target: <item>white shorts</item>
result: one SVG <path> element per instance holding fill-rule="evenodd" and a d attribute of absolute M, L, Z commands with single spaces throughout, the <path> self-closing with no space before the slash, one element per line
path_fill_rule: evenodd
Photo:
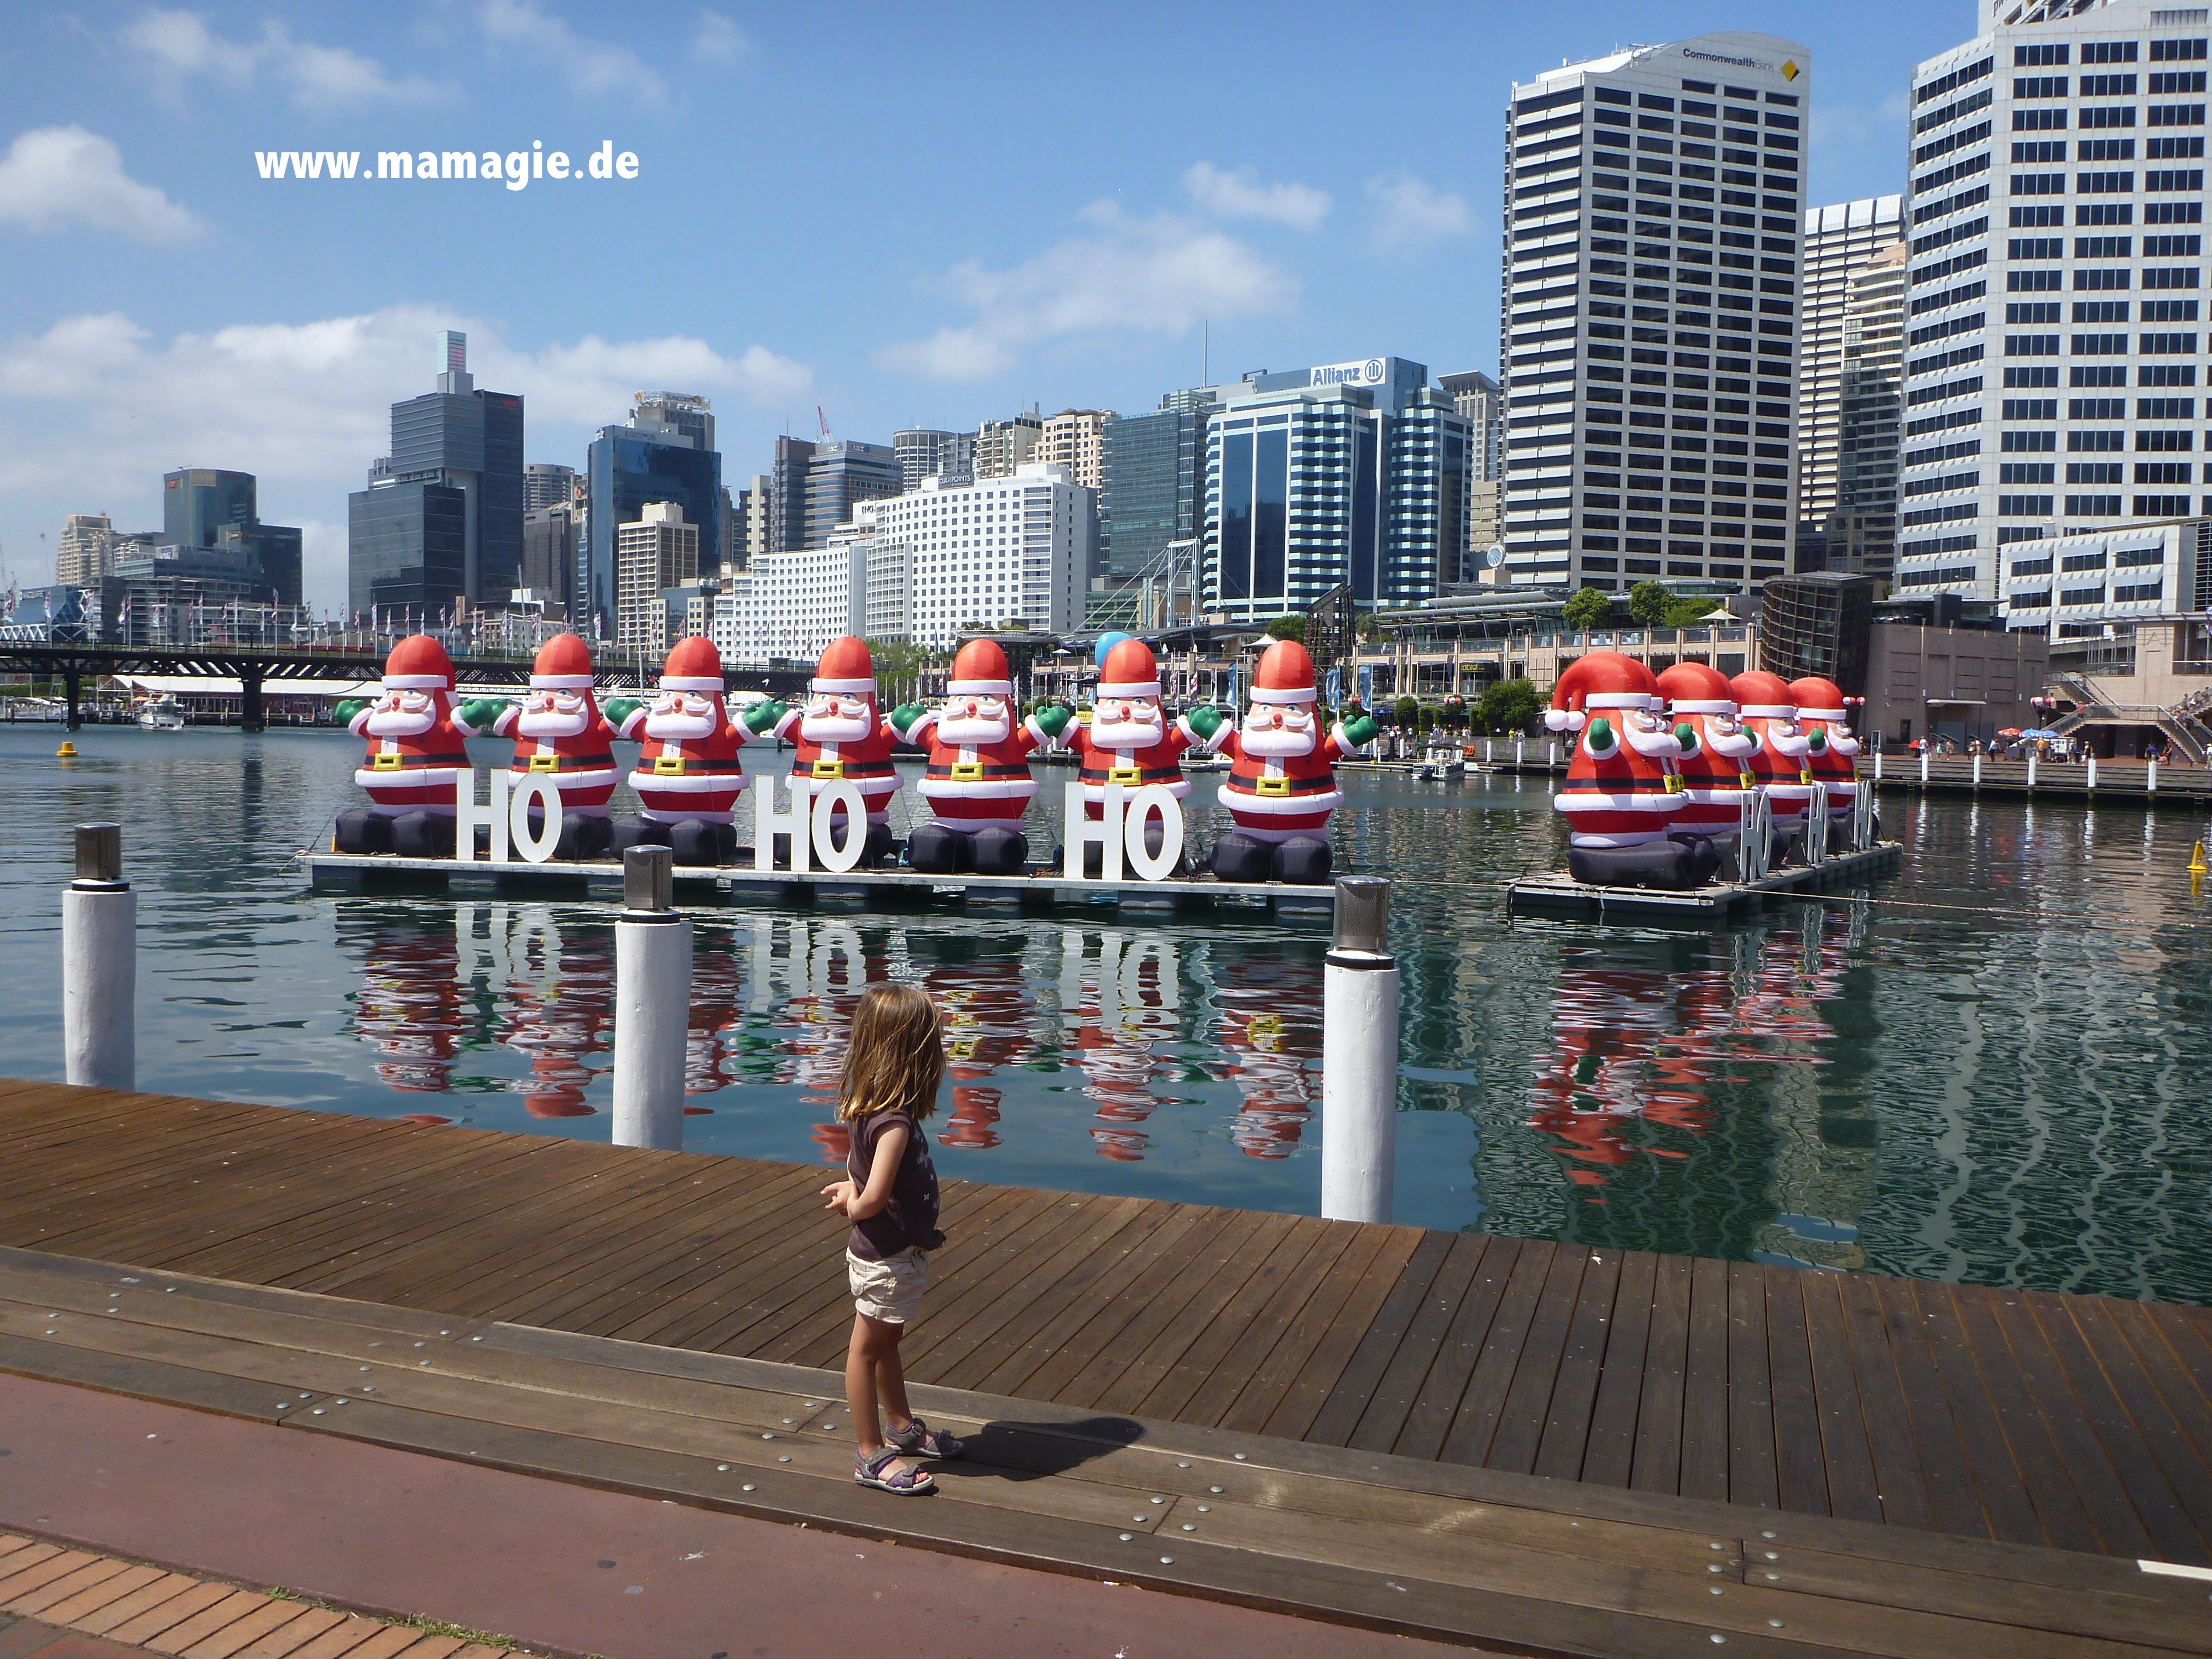
<path fill-rule="evenodd" d="M 850 1289 L 859 1314 L 884 1322 L 902 1325 L 917 1316 L 921 1297 L 927 1287 L 928 1275 L 925 1252 L 913 1248 L 879 1261 L 863 1261 L 848 1249 L 847 1255 Z"/>

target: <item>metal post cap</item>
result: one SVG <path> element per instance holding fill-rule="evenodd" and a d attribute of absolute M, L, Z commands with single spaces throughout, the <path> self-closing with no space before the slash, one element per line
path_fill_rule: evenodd
<path fill-rule="evenodd" d="M 92 823 L 76 825 L 74 835 L 76 878 L 72 884 L 82 890 L 114 890 L 126 888 L 122 872 L 121 825 L 112 823 Z"/>
<path fill-rule="evenodd" d="M 672 920 L 672 850 L 666 846 L 649 845 L 628 848 L 623 854 L 623 894 L 625 910 L 633 919 Z"/>
<path fill-rule="evenodd" d="M 1336 879 L 1333 953 L 1352 952 L 1371 957 L 1388 957 L 1389 880 L 1381 878 L 1349 876 Z"/>

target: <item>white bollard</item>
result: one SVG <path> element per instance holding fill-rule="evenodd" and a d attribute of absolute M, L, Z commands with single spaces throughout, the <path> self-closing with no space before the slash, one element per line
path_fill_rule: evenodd
<path fill-rule="evenodd" d="M 1873 755 L 1875 780 L 1878 784 L 1883 776 L 1883 751 L 1878 742 L 1875 747 Z"/>
<path fill-rule="evenodd" d="M 2092 753 L 2087 758 L 2086 785 L 2087 790 L 2093 793 L 2097 787 L 2097 775 L 2098 757 Z"/>
<path fill-rule="evenodd" d="M 2038 757 L 2032 751 L 2027 757 L 2027 786 L 2031 795 L 2036 787 L 2038 775 Z"/>
<path fill-rule="evenodd" d="M 1322 1115 L 1322 1158 L 1321 1214 L 1325 1218 L 1388 1223 L 1393 1218 L 1401 972 L 1387 945 L 1389 882 L 1376 878 L 1349 877 L 1337 880 L 1334 945 L 1325 957 Z"/>
<path fill-rule="evenodd" d="M 75 829 L 76 878 L 63 895 L 62 936 L 64 1076 L 70 1085 L 127 1090 L 135 1089 L 135 955 L 136 896 L 122 877 L 120 827 L 112 823 L 86 823 Z"/>
<path fill-rule="evenodd" d="M 2159 763 L 2154 758 L 2148 761 L 2147 775 L 2147 793 L 2153 795 L 2156 794 L 2158 785 L 2158 769 Z"/>
<path fill-rule="evenodd" d="M 624 853 L 624 910 L 617 921 L 612 1139 L 617 1146 L 680 1151 L 683 1139 L 684 1081 L 693 960 L 693 926 L 672 908 L 672 853 L 663 846 L 631 848 Z"/>
<path fill-rule="evenodd" d="M 1489 764 L 1494 763 L 1494 738 L 1486 736 L 1485 743 L 1485 763 Z"/>
<path fill-rule="evenodd" d="M 1929 755 L 1928 750 L 1924 749 L 1920 752 L 1919 772 L 1919 781 L 1923 791 L 1928 784 L 1929 770 Z"/>
<path fill-rule="evenodd" d="M 1514 761 L 1516 769 L 1524 763 L 1525 736 L 1516 735 L 1514 741 Z"/>
<path fill-rule="evenodd" d="M 1982 780 L 1983 755 L 1978 751 L 1972 757 L 1972 784 L 1977 791 Z"/>

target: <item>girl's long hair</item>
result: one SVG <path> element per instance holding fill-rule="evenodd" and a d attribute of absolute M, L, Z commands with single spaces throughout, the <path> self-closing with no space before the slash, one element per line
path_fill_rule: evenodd
<path fill-rule="evenodd" d="M 859 1002 L 840 1079 L 839 1121 L 851 1123 L 884 1110 L 902 1110 L 920 1122 L 933 1115 L 945 1065 L 942 1029 L 935 1006 L 921 988 L 908 984 L 884 983 L 869 986 Z"/>

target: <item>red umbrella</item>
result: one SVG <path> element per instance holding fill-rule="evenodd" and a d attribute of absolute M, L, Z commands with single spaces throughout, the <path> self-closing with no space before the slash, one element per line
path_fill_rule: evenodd
<path fill-rule="evenodd" d="M 1997 736 L 2002 738 L 2012 738 L 2020 737 L 2021 733 L 2021 728 L 2005 728 L 1999 731 Z"/>

